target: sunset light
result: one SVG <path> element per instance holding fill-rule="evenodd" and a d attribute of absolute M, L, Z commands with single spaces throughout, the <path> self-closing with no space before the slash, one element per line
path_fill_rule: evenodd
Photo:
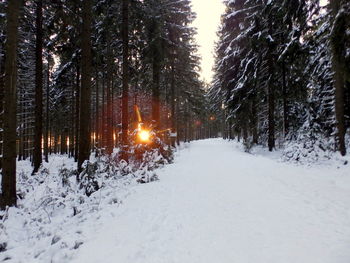
<path fill-rule="evenodd" d="M 143 142 L 149 142 L 150 140 L 150 132 L 146 130 L 141 130 L 138 132 L 138 136 L 142 143 Z"/>
<path fill-rule="evenodd" d="M 224 13 L 225 7 L 222 0 L 212 0 L 208 1 L 198 0 L 192 0 L 193 11 L 197 13 L 197 17 L 193 24 L 197 28 L 198 32 L 196 39 L 197 43 L 199 46 L 199 54 L 202 58 L 201 65 L 202 70 L 201 74 L 201 78 L 207 82 L 211 82 L 213 75 L 212 67 L 213 68 L 215 59 L 214 57 L 215 47 L 215 43 L 217 40 L 217 34 L 216 34 L 220 24 L 221 16 Z"/>

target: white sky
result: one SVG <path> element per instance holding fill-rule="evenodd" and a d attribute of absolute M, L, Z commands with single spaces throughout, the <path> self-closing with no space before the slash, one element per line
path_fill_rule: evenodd
<path fill-rule="evenodd" d="M 214 53 L 215 43 L 217 39 L 216 33 L 218 28 L 220 24 L 220 19 L 222 14 L 224 13 L 225 7 L 221 0 L 192 0 L 193 9 L 197 14 L 197 18 L 194 22 L 194 26 L 198 29 L 198 34 L 196 37 L 197 42 L 199 46 L 199 53 L 202 57 L 202 61 L 201 65 L 202 69 L 201 76 L 206 82 L 211 82 L 213 75 L 212 69 L 214 65 Z M 324 5 L 328 3 L 328 0 L 320 0 L 321 5 Z"/>
<path fill-rule="evenodd" d="M 196 38 L 197 42 L 199 46 L 199 53 L 202 57 L 202 61 L 201 65 L 202 69 L 201 76 L 205 81 L 210 82 L 213 76 L 212 68 L 214 64 L 214 53 L 215 43 L 217 39 L 216 33 L 218 28 L 220 24 L 220 19 L 222 14 L 224 13 L 225 7 L 221 0 L 192 0 L 193 9 L 197 14 L 197 18 L 194 22 L 194 26 L 198 28 L 198 34 Z"/>

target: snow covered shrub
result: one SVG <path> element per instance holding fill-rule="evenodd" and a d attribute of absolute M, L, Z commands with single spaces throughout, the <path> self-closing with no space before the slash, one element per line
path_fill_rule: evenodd
<path fill-rule="evenodd" d="M 85 194 L 89 197 L 91 194 L 99 190 L 100 187 L 97 178 L 98 163 L 96 162 L 92 163 L 88 161 L 84 163 L 83 167 L 83 171 L 80 173 L 79 178 L 79 187 L 80 189 L 84 189 Z"/>
<path fill-rule="evenodd" d="M 62 186 L 70 186 L 69 179 L 72 175 L 76 174 L 76 171 L 68 169 L 64 164 L 59 170 L 59 177 L 61 178 L 62 182 Z M 47 169 L 43 169 L 42 171 L 41 169 L 41 173 L 46 173 L 48 176 L 49 172 Z"/>
<path fill-rule="evenodd" d="M 290 140 L 286 143 L 285 148 L 282 155 L 282 160 L 287 161 L 291 161 L 305 163 L 313 163 L 319 161 L 326 160 L 330 160 L 335 151 L 335 145 L 334 136 L 330 138 L 327 136 L 306 124 L 305 123 L 300 130 L 296 139 Z"/>
<path fill-rule="evenodd" d="M 244 151 L 248 153 L 250 153 L 254 145 L 253 140 L 253 139 L 251 136 L 249 137 L 245 140 L 243 141 Z"/>
<path fill-rule="evenodd" d="M 133 173 L 137 179 L 137 182 L 142 183 L 146 183 L 158 180 L 158 176 L 152 171 L 164 165 L 171 163 L 173 160 L 173 149 L 162 140 L 156 133 L 152 132 L 151 135 L 152 140 L 148 143 L 141 143 L 137 140 L 136 136 L 133 137 L 132 144 L 130 151 L 131 159 L 129 163 L 132 168 Z"/>

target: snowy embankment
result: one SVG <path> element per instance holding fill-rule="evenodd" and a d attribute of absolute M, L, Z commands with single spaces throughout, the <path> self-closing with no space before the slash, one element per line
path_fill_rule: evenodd
<path fill-rule="evenodd" d="M 92 155 L 90 159 L 91 163 L 85 175 L 81 175 L 80 184 L 76 180 L 76 164 L 73 159 L 62 155 L 51 155 L 48 163 L 44 163 L 37 175 L 31 176 L 32 168 L 29 160 L 17 162 L 17 191 L 18 195 L 17 208 L 11 208 L 6 211 L 0 211 L 0 261 L 13 262 L 69 262 L 77 249 L 84 243 L 85 233 L 98 223 L 102 214 L 107 211 L 114 210 L 134 191 L 133 187 L 139 184 L 138 182 L 152 181 L 157 179 L 154 169 L 168 162 L 153 150 L 144 155 L 147 159 L 147 163 L 134 163 L 135 167 L 112 161 L 105 157 L 96 157 Z"/>
<path fill-rule="evenodd" d="M 189 146 L 178 152 L 174 162 L 157 171 L 160 181 L 148 184 L 139 185 L 127 179 L 118 180 L 116 187 L 107 187 L 93 195 L 80 206 L 89 206 L 76 215 L 72 215 L 73 208 L 56 208 L 59 213 L 52 217 L 44 214 L 47 206 L 37 206 L 29 219 L 25 218 L 30 213 L 22 211 L 30 207 L 9 210 L 9 219 L 4 222 L 10 240 L 8 250 L 0 254 L 0 261 L 6 257 L 12 257 L 8 262 L 88 262 L 153 263 L 162 262 L 196 263 L 214 262 L 223 263 L 289 263 L 301 262 L 324 263 L 350 263 L 350 166 L 337 161 L 329 165 L 300 166 L 279 162 L 276 157 L 259 153 L 253 154 L 245 153 L 238 143 L 218 140 L 195 141 Z"/>

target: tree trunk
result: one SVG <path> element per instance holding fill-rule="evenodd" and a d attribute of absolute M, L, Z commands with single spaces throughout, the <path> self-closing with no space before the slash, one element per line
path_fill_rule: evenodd
<path fill-rule="evenodd" d="M 175 68 L 174 57 L 172 57 L 172 63 L 171 82 L 171 88 L 170 92 L 171 92 L 170 96 L 171 102 L 171 133 L 175 134 L 174 133 L 176 132 L 176 128 L 175 111 Z M 175 147 L 175 143 L 176 137 L 173 135 L 172 134 L 171 141 L 171 146 L 174 147 Z"/>
<path fill-rule="evenodd" d="M 272 82 L 273 81 L 269 81 L 268 92 L 268 145 L 269 151 L 273 151 L 273 150 L 275 147 L 275 125 L 274 112 L 275 108 L 274 95 L 274 88 Z"/>
<path fill-rule="evenodd" d="M 159 58 L 157 57 L 153 57 L 153 77 L 152 96 L 152 119 L 154 123 L 154 127 L 155 129 L 159 129 L 160 123 L 160 65 Z"/>
<path fill-rule="evenodd" d="M 75 116 L 75 123 L 76 121 L 75 128 L 75 161 L 78 161 L 79 151 L 79 137 L 80 109 L 80 86 L 81 88 L 80 81 L 80 69 L 79 62 L 77 62 L 76 69 L 76 84 L 75 103 L 76 101 L 75 109 L 76 107 Z"/>
<path fill-rule="evenodd" d="M 129 52 L 128 21 L 129 20 L 128 11 L 129 0 L 122 0 L 122 30 L 123 52 L 123 64 L 122 68 L 123 72 L 122 83 L 123 87 L 122 88 L 122 153 L 121 158 L 128 162 L 128 133 L 129 119 L 128 108 L 129 76 L 129 64 L 128 60 Z"/>
<path fill-rule="evenodd" d="M 95 125 L 95 144 L 94 146 L 96 151 L 95 154 L 96 158 L 98 155 L 98 149 L 100 148 L 99 143 L 100 145 L 99 126 L 99 89 L 99 80 L 98 69 L 96 65 L 96 95 L 95 100 L 96 108 Z"/>
<path fill-rule="evenodd" d="M 113 137 L 113 87 L 112 83 L 113 75 L 113 55 L 110 47 L 111 45 L 109 36 L 107 36 L 107 68 L 107 81 L 106 85 L 107 91 L 107 102 L 106 123 L 106 150 L 108 154 L 112 154 L 114 146 Z"/>
<path fill-rule="evenodd" d="M 91 63 L 92 59 L 91 54 L 91 35 L 92 13 L 92 0 L 83 0 L 82 17 L 83 24 L 82 37 L 82 68 L 81 83 L 80 106 L 79 136 L 79 142 L 78 171 L 81 172 L 84 161 L 89 160 L 90 150 L 90 145 L 91 137 L 90 139 L 91 105 Z"/>
<path fill-rule="evenodd" d="M 342 156 L 346 155 L 345 136 L 346 131 L 345 120 L 345 75 L 346 71 L 345 68 L 346 66 L 344 54 L 345 42 L 344 38 L 346 30 L 346 19 L 345 15 L 337 15 L 341 7 L 341 0 L 332 0 L 331 7 L 333 12 L 332 16 L 334 20 L 333 23 L 333 29 L 331 34 L 332 56 L 332 66 L 334 74 L 333 77 L 334 81 L 335 95 L 335 108 L 336 120 L 337 134 L 338 148 Z"/>
<path fill-rule="evenodd" d="M 2 168 L 3 144 L 3 113 L 4 93 L 4 76 L 3 78 L 4 72 L 4 56 L 5 58 L 4 49 L 4 44 L 6 43 L 0 43 L 0 171 Z"/>
<path fill-rule="evenodd" d="M 269 77 L 267 90 L 268 104 L 268 146 L 270 153 L 275 147 L 275 96 L 274 91 L 275 93 L 274 80 L 274 71 L 273 66 L 274 61 L 272 51 L 273 50 L 272 43 L 269 43 L 268 65 Z M 269 24 L 269 32 L 271 36 L 272 34 L 272 22 L 270 19 Z"/>
<path fill-rule="evenodd" d="M 17 78 L 17 54 L 18 34 L 19 14 L 20 6 L 22 5 L 22 1 L 17 1 L 9 1 L 7 9 L 7 24 L 6 28 L 7 38 L 5 49 L 6 56 L 5 67 L 4 92 L 4 118 L 3 137 L 4 141 L 3 146 L 3 158 L 2 181 L 2 196 L 0 206 L 3 210 L 8 206 L 16 206 L 16 132 L 17 125 L 16 121 L 17 89 L 16 91 Z"/>
<path fill-rule="evenodd" d="M 43 59 L 42 55 L 43 51 L 43 38 L 42 25 L 43 21 L 42 6 L 42 0 L 37 0 L 36 13 L 36 49 L 35 53 L 36 55 L 36 59 L 35 94 L 35 113 L 34 142 L 33 165 L 34 165 L 33 174 L 37 172 L 40 167 L 42 163 L 42 138 L 43 130 L 42 132 L 43 114 Z"/>
<path fill-rule="evenodd" d="M 289 131 L 289 126 L 288 113 L 287 96 L 286 77 L 285 63 L 283 60 L 282 65 L 282 83 L 283 109 L 283 119 L 284 137 L 286 137 Z"/>
<path fill-rule="evenodd" d="M 44 151 L 45 161 L 48 162 L 49 160 L 48 155 L 49 157 L 49 148 L 51 145 L 49 146 L 49 126 L 50 122 L 49 107 L 50 100 L 49 102 L 50 95 L 49 97 L 50 88 L 49 83 L 50 85 L 50 62 L 51 58 L 50 55 L 48 55 L 47 60 L 48 60 L 47 69 L 47 74 L 46 79 L 47 77 L 46 90 L 46 109 L 45 128 L 45 134 L 44 147 Z"/>

